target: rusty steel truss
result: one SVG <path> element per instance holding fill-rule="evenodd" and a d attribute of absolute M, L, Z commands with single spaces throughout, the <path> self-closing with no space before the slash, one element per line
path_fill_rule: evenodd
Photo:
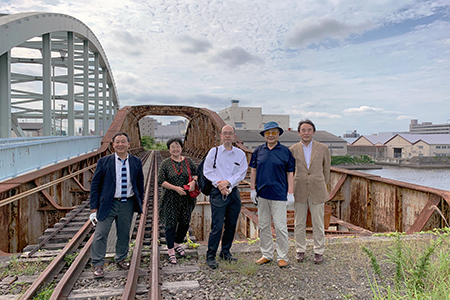
<path fill-rule="evenodd" d="M 143 105 L 123 107 L 117 114 L 97 151 L 0 183 L 0 254 L 19 252 L 28 244 L 35 244 L 46 228 L 50 227 L 75 205 L 80 204 L 88 195 L 92 176 L 98 159 L 112 152 L 111 143 L 113 135 L 118 132 L 128 132 L 131 138 L 131 147 L 135 153 L 142 151 L 140 140 L 139 120 L 147 115 L 182 116 L 189 120 L 185 138 L 185 153 L 190 156 L 202 159 L 210 148 L 220 143 L 219 133 L 225 123 L 216 113 L 208 109 L 185 106 Z M 363 173 L 336 168 L 332 168 L 332 174 L 329 186 L 330 196 L 328 204 L 331 205 L 333 217 L 372 232 L 383 232 L 398 231 L 410 233 L 436 228 L 444 228 L 450 218 L 450 192 L 387 179 Z M 208 201 L 198 201 L 192 220 L 203 220 L 202 224 L 197 227 L 204 231 L 207 227 Z M 252 153 L 237 139 L 236 146 L 244 150 L 249 158 Z M 207 232 L 198 232 L 199 237 L 206 236 Z M 249 226 L 255 231 L 258 226 Z M 250 218 L 247 222 L 256 222 Z"/>

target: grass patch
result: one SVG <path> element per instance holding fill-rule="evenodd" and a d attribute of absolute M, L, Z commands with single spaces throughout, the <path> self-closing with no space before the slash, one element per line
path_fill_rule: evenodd
<path fill-rule="evenodd" d="M 259 266 L 255 264 L 256 263 L 252 260 L 243 258 L 239 258 L 237 262 L 231 262 L 231 263 L 223 261 L 220 266 L 223 270 L 225 270 L 240 274 L 242 276 L 251 276 L 255 275 L 258 270 Z"/>
<path fill-rule="evenodd" d="M 346 155 L 344 156 L 332 156 L 331 159 L 331 165 L 347 165 L 366 164 L 372 164 L 376 163 L 368 156 L 366 155 L 354 156 Z"/>
<path fill-rule="evenodd" d="M 448 242 L 449 231 L 446 230 L 442 232 L 435 231 L 436 238 L 430 241 L 402 240 L 401 233 L 393 236 L 393 244 L 389 246 L 381 257 L 374 254 L 372 250 L 367 247 L 362 246 L 363 250 L 370 259 L 370 264 L 374 273 L 370 283 L 374 299 L 449 299 L 450 291 L 450 246 Z"/>
<path fill-rule="evenodd" d="M 1 276 L 17 276 L 26 275 L 28 276 L 40 274 L 47 267 L 48 263 L 46 261 L 45 263 L 38 259 L 34 261 L 21 261 L 15 256 L 10 262 L 7 268 L 4 269 Z"/>

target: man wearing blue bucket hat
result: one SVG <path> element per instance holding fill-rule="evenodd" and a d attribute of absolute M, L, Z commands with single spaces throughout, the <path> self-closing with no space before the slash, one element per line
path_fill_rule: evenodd
<path fill-rule="evenodd" d="M 293 173 L 295 169 L 295 161 L 289 149 L 278 141 L 279 137 L 283 134 L 283 130 L 276 122 L 272 121 L 264 124 L 264 130 L 259 133 L 264 137 L 266 142 L 258 147 L 253 153 L 249 165 L 251 169 L 251 198 L 254 204 L 258 206 L 258 214 L 260 234 L 260 248 L 263 256 L 255 264 L 262 265 L 271 262 L 273 259 L 274 250 L 271 226 L 271 222 L 272 216 L 276 233 L 276 244 L 277 258 L 279 267 L 287 267 L 287 256 L 289 249 L 289 244 L 287 224 L 287 205 L 294 204 L 294 199 L 293 192 L 294 188 L 293 184 L 294 180 Z"/>

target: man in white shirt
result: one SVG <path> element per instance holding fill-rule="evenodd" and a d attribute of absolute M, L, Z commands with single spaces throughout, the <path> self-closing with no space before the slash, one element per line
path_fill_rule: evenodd
<path fill-rule="evenodd" d="M 240 181 L 244 179 L 247 172 L 247 162 L 245 154 L 241 149 L 231 146 L 235 139 L 235 131 L 232 126 L 226 125 L 222 128 L 220 136 L 222 145 L 209 151 L 205 160 L 203 172 L 205 177 L 212 182 L 213 187 L 210 194 L 211 214 L 211 230 L 208 242 L 207 259 L 208 266 L 213 269 L 217 268 L 218 264 L 215 258 L 221 238 L 222 240 L 222 245 L 219 257 L 227 261 L 236 261 L 237 259 L 233 257 L 230 251 L 235 234 L 237 221 L 241 208 L 241 201 L 239 192 L 237 187 Z M 217 150 L 216 168 L 213 167 L 215 154 Z"/>

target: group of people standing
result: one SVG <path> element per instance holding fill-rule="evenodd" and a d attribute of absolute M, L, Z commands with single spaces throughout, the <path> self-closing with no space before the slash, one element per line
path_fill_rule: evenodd
<path fill-rule="evenodd" d="M 263 256 L 255 263 L 260 265 L 268 263 L 273 260 L 274 249 L 271 228 L 271 221 L 272 217 L 276 233 L 276 243 L 277 258 L 279 267 L 287 267 L 289 244 L 287 224 L 287 206 L 294 204 L 295 216 L 295 225 L 294 230 L 296 254 L 296 259 L 299 263 L 304 261 L 306 248 L 306 223 L 308 208 L 311 214 L 314 240 L 314 263 L 318 264 L 322 263 L 325 246 L 324 217 L 324 205 L 328 198 L 327 184 L 330 177 L 331 156 L 327 146 L 313 139 L 316 129 L 314 123 L 309 120 L 299 122 L 297 130 L 301 141 L 288 148 L 280 144 L 279 138 L 283 133 L 283 129 L 275 122 L 266 123 L 264 129 L 261 133 L 265 139 L 266 143 L 260 146 L 254 151 L 249 165 L 251 169 L 251 198 L 254 204 L 258 206 L 260 237 L 260 248 Z"/>
<path fill-rule="evenodd" d="M 253 153 L 248 165 L 245 153 L 232 145 L 236 138 L 235 129 L 228 125 L 223 126 L 220 135 L 221 145 L 210 149 L 204 161 L 203 174 L 212 184 L 209 200 L 211 205 L 211 228 L 206 256 L 206 264 L 213 269 L 218 267 L 216 257 L 220 242 L 222 243 L 219 257 L 223 260 L 232 262 L 238 260 L 230 252 L 241 207 L 241 200 L 237 186 L 245 177 L 250 166 L 251 199 L 258 208 L 260 236 L 260 245 L 262 256 L 256 263 L 260 265 L 272 262 L 274 255 L 274 245 L 272 237 L 271 224 L 273 218 L 276 235 L 275 245 L 279 267 L 287 267 L 289 244 L 287 222 L 287 206 L 293 204 L 295 211 L 295 237 L 296 259 L 300 262 L 304 261 L 306 246 L 306 220 L 308 209 L 311 213 L 313 227 L 315 263 L 322 263 L 325 246 L 324 223 L 324 203 L 328 200 L 327 185 L 330 175 L 330 153 L 327 146 L 312 139 L 317 128 L 309 119 L 299 123 L 298 131 L 301 141 L 289 148 L 280 144 L 279 139 L 284 130 L 275 122 L 266 123 L 260 134 L 265 138 L 265 143 L 259 146 Z M 128 270 L 129 266 L 125 261 L 128 251 L 130 228 L 134 212 L 142 213 L 144 178 L 140 159 L 128 153 L 130 142 L 127 133 L 117 133 L 112 140 L 115 153 L 99 160 L 91 183 L 90 204 L 92 212 L 90 219 L 97 226 L 91 252 L 92 263 L 94 267 L 94 277 L 99 278 L 104 276 L 103 269 L 107 238 L 113 221 L 116 221 L 117 236 L 115 261 L 119 268 Z M 177 264 L 177 256 L 185 257 L 186 253 L 181 245 L 188 232 L 191 216 L 197 200 L 189 195 L 196 187 L 198 178 L 197 167 L 190 158 L 182 156 L 183 143 L 181 139 L 175 138 L 167 142 L 170 157 L 162 161 L 158 175 L 158 185 L 162 187 L 160 215 L 165 228 L 165 236 L 168 249 L 169 263 Z"/>

